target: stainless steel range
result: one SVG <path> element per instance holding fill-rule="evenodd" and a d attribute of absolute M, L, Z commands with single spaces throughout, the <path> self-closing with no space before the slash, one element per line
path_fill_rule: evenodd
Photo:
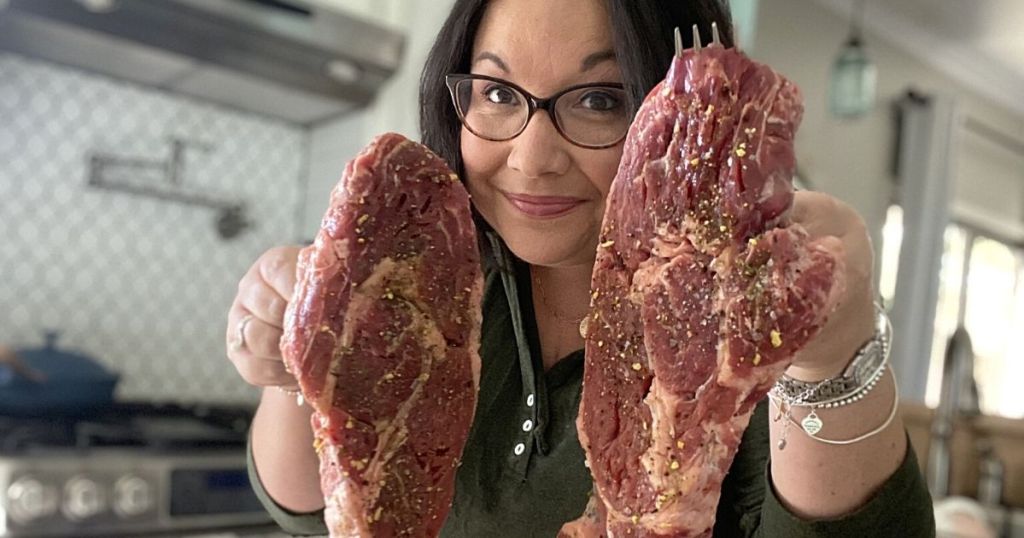
<path fill-rule="evenodd" d="M 0 417 L 0 537 L 52 536 L 99 536 L 136 535 L 157 532 L 241 532 L 245 528 L 255 535 L 275 528 L 250 488 L 245 466 L 245 442 L 250 413 L 240 409 L 119 404 L 102 412 L 79 417 Z"/>

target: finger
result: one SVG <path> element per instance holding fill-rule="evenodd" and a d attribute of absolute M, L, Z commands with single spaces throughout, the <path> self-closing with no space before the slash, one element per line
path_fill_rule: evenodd
<path fill-rule="evenodd" d="M 227 347 L 229 359 L 235 351 L 242 341 L 239 334 L 239 329 L 240 321 L 246 316 L 250 314 L 248 310 L 241 306 L 237 296 L 234 302 L 229 310 L 228 315 L 227 324 L 225 328 L 225 340 Z"/>
<path fill-rule="evenodd" d="M 233 324 L 233 333 L 229 333 L 229 349 L 242 354 L 247 354 L 253 357 L 281 361 L 280 342 L 283 333 L 281 329 L 265 322 L 254 316 L 248 319 L 244 326 L 240 323 L 246 318 L 242 314 Z M 244 308 L 239 308 L 238 312 L 246 312 Z"/>
<path fill-rule="evenodd" d="M 825 239 L 832 237 L 841 243 L 841 251 L 825 247 L 842 254 L 838 257 L 844 261 L 846 281 L 850 292 L 855 296 L 860 296 L 870 289 L 873 264 L 873 253 L 865 222 L 852 207 L 827 194 L 809 191 L 800 191 L 795 194 L 793 210 L 791 216 L 793 221 L 805 229 L 813 240 L 819 241 L 823 247 L 832 242 Z"/>
<path fill-rule="evenodd" d="M 278 360 L 263 359 L 248 357 L 243 353 L 239 360 L 234 363 L 241 377 L 249 384 L 259 386 L 279 386 L 292 387 L 297 384 L 294 376 L 286 371 L 282 362 Z"/>
<path fill-rule="evenodd" d="M 791 215 L 793 222 L 800 224 L 813 237 L 818 237 L 830 235 L 841 237 L 845 235 L 850 225 L 850 216 L 853 210 L 838 200 L 826 194 L 808 191 L 795 192 L 793 209 Z"/>
<path fill-rule="evenodd" d="M 239 289 L 237 300 L 240 306 L 263 322 L 279 329 L 283 328 L 283 323 L 287 302 L 286 298 L 261 279 L 249 282 L 244 288 Z"/>
<path fill-rule="evenodd" d="M 241 320 L 251 314 L 236 303 L 229 312 L 227 356 L 233 363 L 242 378 L 250 384 L 261 386 L 293 386 L 296 382 L 294 377 L 287 372 L 276 345 L 271 349 L 267 349 L 269 340 L 279 340 L 281 336 L 273 334 L 266 336 L 259 326 L 261 322 L 254 317 L 244 324 L 244 339 L 239 340 L 239 327 Z M 272 356 L 259 356 L 272 353 Z M 257 329 L 249 328 L 255 324 Z M 271 327 L 269 331 L 277 331 Z"/>
<path fill-rule="evenodd" d="M 296 265 L 300 247 L 279 247 L 267 251 L 258 261 L 256 268 L 261 279 L 287 301 L 293 296 L 296 279 Z"/>

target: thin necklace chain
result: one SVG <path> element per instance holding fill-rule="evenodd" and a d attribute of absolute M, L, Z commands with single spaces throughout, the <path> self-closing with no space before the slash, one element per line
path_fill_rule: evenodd
<path fill-rule="evenodd" d="M 533 280 L 540 294 L 542 304 L 555 319 L 564 323 L 572 324 L 577 327 L 587 315 L 587 312 L 578 317 L 571 317 L 560 314 L 557 309 L 552 306 L 548 301 L 547 295 L 542 284 L 542 279 L 534 278 Z"/>

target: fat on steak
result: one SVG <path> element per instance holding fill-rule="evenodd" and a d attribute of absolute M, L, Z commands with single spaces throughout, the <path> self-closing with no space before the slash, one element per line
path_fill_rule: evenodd
<path fill-rule="evenodd" d="M 348 165 L 334 191 L 314 244 L 300 251 L 296 290 L 286 314 L 282 351 L 287 368 L 296 375 L 304 397 L 314 408 L 312 422 L 326 507 L 325 518 L 332 537 L 434 537 L 439 533 L 452 502 L 455 473 L 475 411 L 480 365 L 479 350 L 482 283 L 480 264 L 468 193 L 445 163 L 422 145 L 392 133 L 379 136 Z"/>
<path fill-rule="evenodd" d="M 711 537 L 722 483 L 753 410 L 802 347 L 821 329 L 844 289 L 843 265 L 834 239 L 810 240 L 807 232 L 788 218 L 793 201 L 794 134 L 802 115 L 801 95 L 791 82 L 735 50 L 717 45 L 684 52 L 674 59 L 665 79 L 649 93 L 631 126 L 620 166 L 610 190 L 593 274 L 591 312 L 587 322 L 585 371 L 578 429 L 594 481 L 594 496 L 583 517 L 563 527 L 562 537 Z"/>

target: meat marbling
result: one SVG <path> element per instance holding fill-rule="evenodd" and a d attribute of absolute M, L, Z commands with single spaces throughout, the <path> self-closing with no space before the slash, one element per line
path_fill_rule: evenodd
<path fill-rule="evenodd" d="M 836 305 L 844 286 L 842 261 L 835 238 L 811 240 L 804 229 L 788 219 L 793 200 L 794 133 L 803 112 L 798 88 L 766 66 L 752 61 L 736 50 L 716 45 L 675 57 L 665 80 L 650 91 L 629 131 L 618 173 L 611 187 L 592 279 L 591 314 L 587 322 L 584 382 L 578 429 L 594 481 L 594 498 L 583 517 L 564 526 L 562 536 L 710 537 L 721 487 L 753 409 L 807 341 L 816 334 Z"/>
<path fill-rule="evenodd" d="M 438 535 L 452 501 L 455 473 L 474 414 L 480 366 L 479 350 L 482 277 L 468 194 L 446 164 L 425 147 L 392 133 L 377 138 L 349 164 L 334 191 L 314 244 L 301 251 L 297 270 L 298 282 L 286 314 L 282 351 L 287 368 L 297 376 L 304 397 L 314 408 L 312 420 L 326 506 L 325 518 L 332 537 L 432 537 Z"/>

